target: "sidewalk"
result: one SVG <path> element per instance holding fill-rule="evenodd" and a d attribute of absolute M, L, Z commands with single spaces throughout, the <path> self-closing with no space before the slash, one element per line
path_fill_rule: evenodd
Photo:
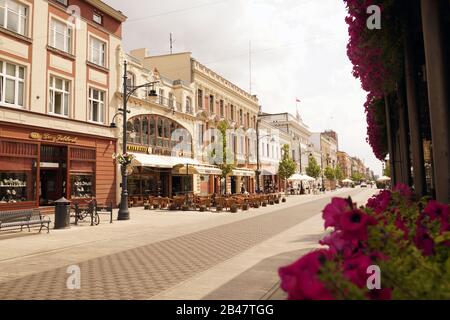
<path fill-rule="evenodd" d="M 22 281 L 28 283 L 46 278 L 52 286 L 64 283 L 66 266 L 79 263 L 87 273 L 84 275 L 97 283 L 91 290 L 88 285 L 84 294 L 97 298 L 106 297 L 115 298 L 120 291 L 114 289 L 117 283 L 123 286 L 124 292 L 132 284 L 142 283 L 140 289 L 136 289 L 127 297 L 144 298 L 174 298 L 186 299 L 194 295 L 199 299 L 219 288 L 243 271 L 249 269 L 266 258 L 291 249 L 296 250 L 295 242 L 300 241 L 303 248 L 311 249 L 317 238 L 299 240 L 295 238 L 299 235 L 298 230 L 291 231 L 291 240 L 286 241 L 289 231 L 289 221 L 293 222 L 292 226 L 303 226 L 305 234 L 312 230 L 307 223 L 299 223 L 294 221 L 304 221 L 302 213 L 296 213 L 295 207 L 301 206 L 306 211 L 304 217 L 316 215 L 329 200 L 330 196 L 344 196 L 350 192 L 365 200 L 371 192 L 347 189 L 324 195 L 290 196 L 287 203 L 237 213 L 148 211 L 138 208 L 131 208 L 131 220 L 122 222 L 106 223 L 93 227 L 88 224 L 65 230 L 51 230 L 50 234 L 38 234 L 25 232 L 0 236 L 0 281 L 6 290 L 7 286 L 14 290 L 20 290 Z M 118 274 L 123 279 L 107 277 L 103 287 L 101 279 L 105 276 L 103 269 Z M 162 269 L 153 278 L 149 279 L 149 272 L 158 269 Z M 310 223 L 321 227 L 320 215 Z M 283 217 L 288 220 L 277 221 L 270 213 Z M 48 298 L 58 297 L 58 292 L 48 292 Z M 43 292 L 30 292 L 30 297 L 41 296 Z M 271 233 L 282 241 L 271 241 Z M 21 278 L 17 283 L 6 281 Z M 177 279 L 166 278 L 178 274 Z M 148 282 L 143 289 L 143 279 Z M 170 270 L 160 268 L 166 265 Z M 208 280 L 208 272 L 213 275 Z M 98 292 L 97 285 L 103 288 Z M 25 295 L 17 293 L 14 297 Z M 188 295 L 182 292 L 191 291 Z M 173 254 L 166 250 L 174 250 Z M 188 263 L 193 263 L 191 269 Z M 317 229 L 318 234 L 323 230 Z"/>

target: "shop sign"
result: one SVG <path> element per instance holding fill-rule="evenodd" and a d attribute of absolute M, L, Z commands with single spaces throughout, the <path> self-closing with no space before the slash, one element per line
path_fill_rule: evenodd
<path fill-rule="evenodd" d="M 30 138 L 36 140 L 64 143 L 77 143 L 78 138 L 76 137 L 65 135 L 59 135 L 61 134 L 55 135 L 46 133 L 40 134 L 42 133 L 33 132 L 31 133 L 30 134 Z"/>
<path fill-rule="evenodd" d="M 152 149 L 151 147 L 143 146 L 131 145 L 127 145 L 127 151 L 135 152 L 139 152 L 143 153 L 150 154 L 152 153 Z"/>

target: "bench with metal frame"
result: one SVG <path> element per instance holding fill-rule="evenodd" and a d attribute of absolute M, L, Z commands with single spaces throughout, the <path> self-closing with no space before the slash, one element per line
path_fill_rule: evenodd
<path fill-rule="evenodd" d="M 48 217 L 44 217 L 39 210 L 35 209 L 27 209 L 29 210 L 8 211 L 4 211 L 0 212 L 0 230 L 6 228 L 16 228 L 20 227 L 21 232 L 25 226 L 28 228 L 29 232 L 31 232 L 30 226 L 40 225 L 39 234 L 45 226 L 49 234 L 49 226 L 51 221 Z"/>

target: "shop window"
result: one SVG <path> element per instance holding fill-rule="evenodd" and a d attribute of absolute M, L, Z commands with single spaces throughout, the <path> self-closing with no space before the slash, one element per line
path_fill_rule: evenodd
<path fill-rule="evenodd" d="M 12 0 L 0 0 L 0 26 L 16 33 L 26 36 L 28 35 L 28 26 L 27 28 L 28 20 L 28 7 L 22 3 Z"/>
<path fill-rule="evenodd" d="M 70 82 L 66 80 L 59 78 L 51 76 L 50 78 L 49 91 L 49 113 L 65 116 L 67 117 L 69 114 L 70 89 Z"/>
<path fill-rule="evenodd" d="M 33 164 L 29 163 L 20 159 L 11 159 L 8 161 L 14 161 L 15 164 L 20 163 L 19 167 L 27 167 L 23 170 L 17 169 L 13 171 L 0 171 L 0 204 L 7 204 L 31 201 L 35 201 L 36 191 L 36 173 L 35 160 Z"/>
<path fill-rule="evenodd" d="M 0 61 L 0 103 L 12 106 L 20 107 L 24 107 L 24 101 L 25 69 L 24 67 L 3 61 Z"/>
<path fill-rule="evenodd" d="M 68 53 L 72 53 L 72 28 L 65 23 L 55 19 L 52 19 L 50 25 L 49 45 L 57 49 Z"/>
<path fill-rule="evenodd" d="M 70 177 L 71 197 L 73 199 L 89 199 L 95 197 L 94 187 L 95 183 L 94 174 L 90 173 L 71 173 Z"/>
<path fill-rule="evenodd" d="M 89 92 L 89 120 L 94 122 L 103 123 L 104 121 L 104 112 L 105 96 L 105 92 L 90 87 Z"/>

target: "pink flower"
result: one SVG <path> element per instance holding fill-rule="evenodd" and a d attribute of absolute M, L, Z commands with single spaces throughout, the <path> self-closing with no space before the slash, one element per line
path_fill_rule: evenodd
<path fill-rule="evenodd" d="M 344 214 L 340 216 L 340 224 L 344 232 L 343 239 L 348 239 L 367 240 L 368 235 L 367 232 L 367 226 L 376 224 L 376 220 L 372 217 L 366 214 L 359 209 L 355 209 L 350 211 L 345 212 Z"/>
<path fill-rule="evenodd" d="M 356 254 L 360 248 L 359 247 L 359 241 L 356 239 L 344 239 L 342 230 L 338 230 L 331 233 L 318 242 L 322 245 L 325 245 L 329 247 L 329 251 L 334 255 L 337 254 L 341 254 L 345 257 L 350 257 Z"/>
<path fill-rule="evenodd" d="M 411 198 L 413 194 L 410 188 L 410 187 L 405 184 L 400 183 L 396 185 L 393 190 L 395 192 L 397 192 L 404 197 L 408 199 L 412 199 Z"/>
<path fill-rule="evenodd" d="M 433 220 L 442 219 L 440 220 L 448 221 L 450 216 L 449 213 L 449 206 L 438 202 L 439 201 L 432 200 L 428 202 L 428 203 L 423 212 Z"/>
<path fill-rule="evenodd" d="M 279 269 L 279 273 L 281 280 L 281 288 L 288 293 L 288 300 L 331 300 L 333 297 L 320 280 L 318 274 L 321 267 L 326 261 L 332 258 L 332 254 L 327 250 L 322 249 L 314 251 L 304 256 L 293 264 Z"/>
<path fill-rule="evenodd" d="M 434 249 L 435 245 L 434 241 L 431 237 L 424 226 L 419 226 L 415 235 L 414 240 L 415 245 L 421 250 L 424 256 L 430 256 L 434 254 Z"/>
<path fill-rule="evenodd" d="M 401 216 L 400 213 L 397 213 L 395 224 L 395 225 L 399 230 L 403 231 L 404 235 L 403 239 L 404 238 L 406 240 L 408 239 L 409 231 L 409 230 Z"/>
<path fill-rule="evenodd" d="M 387 190 L 383 190 L 377 195 L 373 197 L 368 200 L 367 207 L 374 209 L 374 211 L 378 214 L 382 213 L 387 210 L 390 204 L 392 198 L 391 193 L 391 192 Z"/>
<path fill-rule="evenodd" d="M 348 259 L 344 261 L 344 271 L 343 273 L 345 277 L 353 283 L 360 288 L 366 287 L 369 275 L 367 272 L 368 267 L 372 265 L 372 261 L 371 261 L 370 257 L 363 255 L 358 255 L 358 256 Z"/>
<path fill-rule="evenodd" d="M 326 206 L 323 211 L 323 215 L 322 216 L 325 221 L 325 229 L 329 227 L 334 227 L 339 228 L 339 218 L 342 214 L 350 209 L 349 205 L 348 200 L 341 198 L 333 198 L 331 203 Z"/>

